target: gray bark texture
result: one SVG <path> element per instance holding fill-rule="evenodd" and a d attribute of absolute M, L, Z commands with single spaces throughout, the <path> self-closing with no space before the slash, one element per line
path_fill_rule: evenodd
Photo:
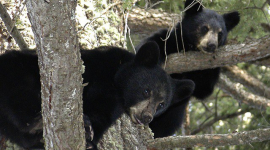
<path fill-rule="evenodd" d="M 265 128 L 267 129 L 261 129 L 236 133 L 224 134 L 207 134 L 203 135 L 179 136 L 174 136 L 162 138 L 159 138 L 152 141 L 149 141 L 148 149 L 163 150 L 171 149 L 175 148 L 179 148 L 200 147 L 214 147 L 232 145 L 243 145 L 248 144 L 254 142 L 260 142 L 270 140 L 269 133 L 270 135 L 270 128 Z"/>
<path fill-rule="evenodd" d="M 130 118 L 127 114 L 123 114 L 109 129 L 103 136 L 102 140 L 99 142 L 98 147 L 99 150 L 105 150 L 112 149 L 117 150 L 117 149 L 121 150 L 125 149 L 134 150 L 146 150 L 147 148 L 147 141 L 151 139 L 153 139 L 153 134 L 151 130 L 148 126 L 140 126 L 133 123 L 132 123 Z"/>
<path fill-rule="evenodd" d="M 149 9 L 147 10 L 139 8 L 133 8 L 130 12 L 130 14 L 128 20 L 128 24 L 131 29 L 131 33 L 134 34 L 138 34 L 146 36 L 162 28 L 168 28 L 174 26 L 177 22 L 181 20 L 181 14 L 166 13 L 166 12 L 154 9 Z"/>
<path fill-rule="evenodd" d="M 201 52 L 186 52 L 185 54 L 181 53 L 178 53 L 172 54 L 168 56 L 168 60 L 166 63 L 165 69 L 167 73 L 171 74 L 172 73 L 178 73 L 190 71 L 195 70 L 201 70 L 211 68 L 221 67 L 227 65 L 233 65 L 242 62 L 247 62 L 252 61 L 270 56 L 270 36 L 265 36 L 265 37 L 255 40 L 249 43 L 233 45 L 228 45 L 221 48 L 215 53 L 213 54 L 205 54 Z M 185 67 L 188 66 L 190 67 Z"/>
<path fill-rule="evenodd" d="M 75 15 L 76 1 L 70 0 L 65 1 L 59 0 L 46 0 L 42 1 L 38 0 L 28 0 L 26 3 L 28 12 L 28 16 L 32 25 L 32 29 L 34 34 L 37 47 L 37 51 L 39 59 L 39 64 L 41 80 L 42 105 L 43 127 L 43 131 L 46 149 L 56 149 L 85 150 L 85 138 L 83 125 L 82 96 L 82 62 L 80 56 L 79 48 L 76 35 L 76 24 Z"/>

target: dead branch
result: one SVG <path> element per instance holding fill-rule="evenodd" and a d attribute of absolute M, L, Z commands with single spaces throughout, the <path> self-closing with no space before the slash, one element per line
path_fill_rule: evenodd
<path fill-rule="evenodd" d="M 219 88 L 230 95 L 236 100 L 240 103 L 244 103 L 247 104 L 252 107 L 259 109 L 265 109 L 268 107 L 270 107 L 270 100 L 260 96 L 252 94 L 243 90 L 240 84 L 237 84 L 232 82 L 223 74 L 221 74 L 220 77 L 218 85 Z"/>
<path fill-rule="evenodd" d="M 270 56 L 270 36 L 266 36 L 262 38 L 249 43 L 244 44 L 232 45 L 228 45 L 221 48 L 215 53 L 213 54 L 205 54 L 201 52 L 186 52 L 184 56 L 182 53 L 180 53 L 172 54 L 168 56 L 168 61 L 165 69 L 167 73 L 171 74 L 172 73 L 178 73 L 195 70 L 204 70 L 202 69 L 221 67 L 227 65 L 231 65 L 236 64 L 242 62 L 247 62 L 252 61 L 269 56 Z M 190 67 L 185 67 L 188 66 Z"/>
<path fill-rule="evenodd" d="M 270 140 L 269 133 L 270 135 L 270 128 L 265 128 L 267 129 L 260 129 L 235 133 L 225 134 L 210 134 L 200 135 L 182 136 L 178 136 L 172 137 L 174 136 L 163 138 L 158 138 L 154 140 L 149 140 L 148 143 L 148 149 L 161 149 L 159 150 L 178 148 L 200 147 L 214 147 L 232 145 L 242 145 L 249 144 L 253 142 L 260 142 Z"/>
<path fill-rule="evenodd" d="M 255 78 L 249 75 L 246 71 L 241 69 L 236 66 L 227 66 L 223 68 L 223 73 L 228 77 L 235 82 L 238 82 L 242 84 L 246 87 L 252 92 L 257 95 L 266 97 L 266 98 L 270 99 L 270 88 L 263 84 L 262 82 Z"/>
<path fill-rule="evenodd" d="M 5 25 L 8 30 L 10 35 L 13 37 L 20 48 L 22 50 L 27 49 L 28 47 L 27 43 L 26 43 L 18 30 L 11 19 L 7 11 L 4 6 L 0 3 L 0 15 L 2 19 L 5 24 Z"/>

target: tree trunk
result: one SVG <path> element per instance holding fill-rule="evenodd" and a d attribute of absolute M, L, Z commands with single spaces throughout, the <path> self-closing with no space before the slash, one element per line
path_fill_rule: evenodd
<path fill-rule="evenodd" d="M 120 1 L 111 1 L 111 3 L 103 3 L 96 1 L 85 0 L 78 4 L 78 10 L 77 8 L 78 15 L 82 14 L 86 14 L 86 21 L 79 20 L 78 23 L 79 27 L 78 28 L 82 30 L 79 34 L 81 38 L 80 42 L 82 47 L 87 49 L 103 45 L 110 45 L 122 47 L 125 47 L 125 37 L 126 29 L 125 31 L 127 13 L 124 13 L 123 9 L 123 3 Z M 149 127 L 139 127 L 132 123 L 129 116 L 127 114 L 123 114 L 105 133 L 100 141 L 98 145 L 98 149 L 102 150 L 113 149 L 136 149 L 136 148 L 141 150 L 146 149 L 146 141 L 149 139 L 153 139 L 153 136 Z M 84 9 L 81 8 L 88 8 Z"/>
<path fill-rule="evenodd" d="M 37 0 L 30 0 L 26 1 L 28 12 L 28 16 L 32 25 L 32 29 L 34 33 L 38 56 L 41 80 L 42 113 L 43 119 L 43 132 L 45 143 L 45 149 L 76 149 L 85 150 L 85 138 L 83 125 L 82 94 L 82 78 L 81 74 L 83 73 L 82 64 L 76 34 L 76 24 L 75 15 L 76 1 L 70 0 L 66 1 L 58 0 L 43 1 Z"/>

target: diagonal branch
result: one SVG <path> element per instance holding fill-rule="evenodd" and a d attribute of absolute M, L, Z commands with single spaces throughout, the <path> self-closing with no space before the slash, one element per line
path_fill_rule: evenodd
<path fill-rule="evenodd" d="M 2 19 L 5 24 L 5 25 L 12 37 L 13 37 L 20 48 L 22 50 L 27 49 L 28 47 L 27 43 L 24 40 L 20 33 L 16 27 L 13 23 L 7 11 L 4 6 L 3 6 L 0 1 L 0 15 Z"/>
<path fill-rule="evenodd" d="M 270 88 L 263 84 L 262 82 L 255 78 L 251 76 L 244 70 L 242 70 L 236 66 L 228 66 L 223 68 L 223 73 L 228 77 L 235 82 L 238 82 L 242 84 L 255 94 L 261 96 L 263 96 L 269 99 L 270 99 Z"/>
<path fill-rule="evenodd" d="M 270 128 L 265 128 L 267 129 L 260 129 L 235 133 L 225 134 L 212 134 L 198 135 L 184 136 L 180 136 L 172 137 L 174 136 L 163 138 L 158 138 L 154 140 L 149 140 L 148 143 L 148 149 L 161 149 L 159 150 L 178 148 L 200 147 L 214 147 L 232 145 L 241 145 L 248 144 L 254 142 L 260 142 L 270 140 Z"/>
<path fill-rule="evenodd" d="M 252 42 L 244 44 L 232 45 L 230 45 L 220 48 L 216 53 L 212 54 L 206 54 L 199 52 L 186 52 L 184 56 L 182 53 L 178 54 L 172 54 L 168 56 L 168 61 L 165 69 L 169 74 L 174 73 L 178 73 L 200 69 L 201 70 L 209 68 L 221 67 L 227 65 L 231 65 L 236 64 L 242 62 L 247 62 L 252 61 L 269 56 L 270 56 L 270 36 L 265 36 L 265 37 L 255 40 Z M 190 67 L 185 67 L 188 66 Z"/>
<path fill-rule="evenodd" d="M 240 103 L 244 103 L 247 104 L 252 107 L 259 109 L 265 109 L 268 107 L 270 107 L 270 100 L 260 96 L 249 93 L 243 90 L 241 86 L 240 88 L 240 85 L 232 82 L 223 74 L 221 74 L 220 77 L 218 85 L 218 87 L 224 91 L 225 92 L 229 94 Z"/>
<path fill-rule="evenodd" d="M 196 130 L 192 131 L 191 135 L 194 135 L 200 132 L 204 129 L 211 126 L 215 123 L 220 120 L 223 120 L 236 117 L 245 113 L 249 110 L 248 109 L 243 111 L 237 112 L 223 116 L 218 116 L 204 124 L 200 126 Z"/>

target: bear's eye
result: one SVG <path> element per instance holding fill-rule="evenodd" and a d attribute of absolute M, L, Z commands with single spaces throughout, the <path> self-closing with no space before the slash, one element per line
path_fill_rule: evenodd
<path fill-rule="evenodd" d="M 219 41 L 222 37 L 223 33 L 221 32 L 219 32 L 218 35 L 218 39 Z"/>
<path fill-rule="evenodd" d="M 210 29 L 206 26 L 203 26 L 201 29 L 202 34 L 206 34 L 209 30 Z"/>
<path fill-rule="evenodd" d="M 150 96 L 150 92 L 152 92 L 148 89 L 145 89 L 143 92 L 144 99 L 145 98 L 149 98 Z"/>
<path fill-rule="evenodd" d="M 164 107 L 164 102 L 163 102 L 159 103 L 157 110 L 158 109 L 160 109 Z"/>

